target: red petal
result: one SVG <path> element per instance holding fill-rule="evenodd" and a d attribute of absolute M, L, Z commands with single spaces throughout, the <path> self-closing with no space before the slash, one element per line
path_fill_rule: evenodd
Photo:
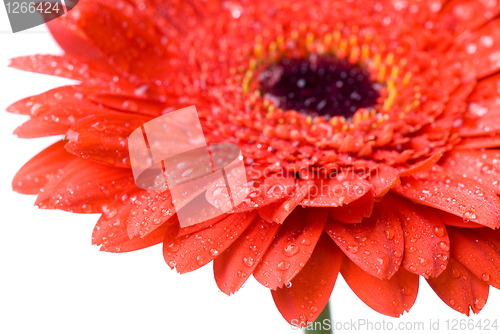
<path fill-rule="evenodd" d="M 131 239 L 127 235 L 126 231 L 123 231 L 111 241 L 104 242 L 100 249 L 102 251 L 117 253 L 122 252 L 128 252 L 137 250 L 145 248 L 161 243 L 164 239 L 166 234 L 172 228 L 168 223 L 162 225 L 151 233 L 143 237 L 135 237 Z"/>
<path fill-rule="evenodd" d="M 160 116 L 162 112 L 167 108 L 166 104 L 156 100 L 125 95 L 109 94 L 99 94 L 87 96 L 89 99 L 95 102 L 111 108 L 128 112 L 142 114 L 156 117 Z M 173 110 L 180 109 L 174 106 Z"/>
<path fill-rule="evenodd" d="M 370 217 L 375 203 L 374 192 L 370 189 L 365 195 L 358 199 L 346 205 L 340 207 L 334 208 L 329 208 L 329 216 L 333 219 L 339 222 L 344 223 L 352 224 L 361 222 L 363 218 Z"/>
<path fill-rule="evenodd" d="M 304 267 L 291 282 L 291 287 L 287 287 L 279 288 L 275 291 L 271 290 L 274 301 L 278 309 L 287 322 L 293 325 L 292 320 L 299 321 L 303 323 L 301 327 L 306 326 L 308 322 L 313 322 L 319 315 L 327 304 L 339 273 L 343 257 L 343 254 L 329 237 L 323 233 L 318 242 L 310 259 Z"/>
<path fill-rule="evenodd" d="M 39 120 L 62 124 L 71 125 L 76 121 L 90 115 L 102 114 L 110 110 L 99 107 L 86 99 L 82 93 L 76 90 L 75 86 L 63 86 L 48 91 L 41 94 L 32 96 L 21 100 L 8 107 L 7 111 L 19 114 L 31 115 Z"/>
<path fill-rule="evenodd" d="M 483 308 L 487 300 L 489 292 L 489 285 L 480 280 L 458 261 L 451 257 L 446 270 L 437 277 L 428 278 L 427 282 L 437 295 L 450 307 L 468 316 L 471 308 L 476 315 Z"/>
<path fill-rule="evenodd" d="M 449 256 L 450 245 L 446 227 L 434 210 L 428 207 L 414 204 L 410 201 L 395 195 L 388 195 L 382 200 L 393 209 L 399 220 L 404 233 L 404 243 L 405 247 L 402 265 L 405 269 L 412 273 L 426 277 L 432 276 L 436 277 L 445 269 Z"/>
<path fill-rule="evenodd" d="M 480 136 L 485 136 L 500 131 L 500 125 L 498 121 L 500 113 L 498 101 L 494 100 L 492 101 L 484 101 L 470 104 L 469 107 L 468 114 L 466 114 L 464 124 L 460 128 L 460 135 L 465 137 Z M 478 112 L 487 112 L 483 115 L 479 116 L 474 114 Z"/>
<path fill-rule="evenodd" d="M 158 228 L 153 232 L 144 237 L 139 237 L 129 238 L 126 229 L 125 220 L 130 211 L 130 208 L 140 189 L 134 186 L 125 191 L 121 195 L 110 207 L 110 211 L 106 211 L 101 217 L 95 227 L 92 236 L 92 244 L 98 245 L 102 245 L 99 250 L 109 252 L 126 252 L 133 251 L 149 247 L 162 242 L 165 238 L 172 238 L 176 235 L 179 225 L 175 215 L 167 222 Z"/>
<path fill-rule="evenodd" d="M 69 20 L 67 14 L 55 20 L 50 21 L 46 23 L 47 28 L 49 29 L 52 36 L 59 45 L 64 51 L 66 53 L 84 59 L 102 62 L 105 61 L 103 55 L 98 48 L 95 47 L 78 27 L 78 26 Z"/>
<path fill-rule="evenodd" d="M 480 279 L 493 286 L 500 289 L 500 239 L 498 231 L 493 231 L 489 229 L 471 229 L 449 228 L 449 232 L 451 243 L 451 255 L 463 264 Z"/>
<path fill-rule="evenodd" d="M 371 216 L 365 219 L 359 224 L 344 224 L 331 220 L 327 222 L 325 229 L 335 242 L 351 260 L 363 269 L 367 273 L 379 278 L 388 278 L 392 276 L 397 272 L 402 260 L 404 250 L 403 233 L 398 219 L 390 207 L 383 203 L 376 203 Z"/>
<path fill-rule="evenodd" d="M 457 55 L 451 60 L 454 64 L 456 62 L 461 64 L 460 68 L 463 74 L 464 79 L 484 78 L 497 72 L 500 68 L 499 55 L 497 51 L 500 47 L 500 26 L 497 19 L 493 21 L 472 33 L 465 33 L 466 38 L 460 38 L 460 45 L 449 54 Z M 494 8 L 498 15 L 499 8 Z"/>
<path fill-rule="evenodd" d="M 21 138 L 35 138 L 51 136 L 58 135 L 63 135 L 69 130 L 69 126 L 67 125 L 50 122 L 40 120 L 32 118 L 14 130 L 14 134 Z"/>
<path fill-rule="evenodd" d="M 473 30 L 492 20 L 496 16 L 500 13 L 500 9 L 495 2 L 485 1 L 453 0 L 455 1 L 447 1 L 442 10 L 439 12 L 439 21 L 445 20 L 451 23 L 456 34 L 460 33 L 466 30 Z"/>
<path fill-rule="evenodd" d="M 374 189 L 374 196 L 379 197 L 384 195 L 392 188 L 399 183 L 399 172 L 394 168 L 382 165 L 378 165 L 368 180 Z"/>
<path fill-rule="evenodd" d="M 442 153 L 438 153 L 421 162 L 414 165 L 408 169 L 401 172 L 399 174 L 400 177 L 409 176 L 428 169 L 435 165 L 442 157 L 443 155 Z"/>
<path fill-rule="evenodd" d="M 130 168 L 128 145 L 127 138 L 134 130 L 144 124 L 149 119 L 138 116 L 119 114 L 109 114 L 105 115 L 94 116 L 86 118 L 73 125 L 67 135 L 69 142 L 65 147 L 69 152 L 86 159 L 113 166 L 119 167 Z"/>
<path fill-rule="evenodd" d="M 212 227 L 215 224 L 225 219 L 228 215 L 227 214 L 223 214 L 221 215 L 216 217 L 208 220 L 202 223 L 197 224 L 181 228 L 179 230 L 177 237 L 181 237 L 186 235 L 195 233 L 204 229 Z"/>
<path fill-rule="evenodd" d="M 252 273 L 260 261 L 273 240 L 281 225 L 274 223 L 270 223 L 260 218 L 254 221 L 236 241 L 218 257 L 214 261 L 214 276 L 219 289 L 223 292 L 229 295 L 239 290 L 240 288 Z"/>
<path fill-rule="evenodd" d="M 78 21 L 79 27 L 89 40 L 107 57 L 111 57 L 114 66 L 143 79 L 153 78 L 164 79 L 165 75 L 169 73 L 168 69 L 179 64 L 179 51 L 175 44 L 167 39 L 168 46 L 160 42 L 159 33 L 152 21 L 147 19 L 141 11 L 125 5 L 120 9 L 97 3 L 92 3 L 87 6 L 81 5 Z"/>
<path fill-rule="evenodd" d="M 52 178 L 47 184 L 37 198 L 36 203 L 40 208 L 58 209 L 66 211 L 80 213 L 101 212 L 103 206 L 109 205 L 117 196 L 120 193 L 134 184 L 134 182 L 131 171 L 126 169 L 120 169 L 104 165 L 94 163 L 83 159 L 75 159 L 64 167 L 61 172 Z"/>
<path fill-rule="evenodd" d="M 102 83 L 100 82 L 112 82 L 114 74 L 107 72 L 100 71 L 95 65 L 90 62 L 83 62 L 75 58 L 69 56 L 39 55 L 30 55 L 11 59 L 10 67 L 26 71 L 51 75 L 82 81 L 89 85 Z"/>
<path fill-rule="evenodd" d="M 60 141 L 45 149 L 30 160 L 16 173 L 12 182 L 12 186 L 14 191 L 24 194 L 37 194 L 44 185 L 49 181 L 47 176 L 58 173 L 57 172 L 77 157 L 69 153 L 64 149 L 65 141 Z"/>
<path fill-rule="evenodd" d="M 100 245 L 107 242 L 111 242 L 116 238 L 120 239 L 123 234 L 127 235 L 126 220 L 130 212 L 134 205 L 134 202 L 137 198 L 144 190 L 140 189 L 135 184 L 130 187 L 118 195 L 117 197 L 110 205 L 106 206 L 106 210 L 103 210 L 103 214 L 98 221 L 94 228 L 92 235 L 92 245 Z"/>
<path fill-rule="evenodd" d="M 171 200 L 171 196 L 169 191 L 160 192 L 152 191 L 143 191 L 134 203 L 134 207 L 131 210 L 126 222 L 127 226 L 127 232 L 130 239 L 136 236 L 143 237 L 156 229 L 173 216 L 176 212 Z"/>
<path fill-rule="evenodd" d="M 300 271 L 309 259 L 326 223 L 328 213 L 326 209 L 322 208 L 296 208 L 287 218 L 253 274 L 256 279 L 263 285 L 273 290 L 280 287 L 292 280 Z"/>
<path fill-rule="evenodd" d="M 411 273 L 402 268 L 397 271 L 391 279 L 380 279 L 367 273 L 360 268 L 353 262 L 344 257 L 341 268 L 341 274 L 353 292 L 368 306 L 378 312 L 387 316 L 398 317 L 403 314 L 404 310 L 408 312 L 415 302 L 418 292 L 419 276 Z"/>
<path fill-rule="evenodd" d="M 487 148 L 495 148 L 500 147 L 500 136 L 497 134 L 493 134 L 495 135 L 484 137 L 470 138 L 466 138 L 461 141 L 456 147 L 455 145 L 455 149 L 460 150 L 484 149 Z"/>
<path fill-rule="evenodd" d="M 450 152 L 442 161 L 440 165 L 446 169 L 451 170 L 455 173 L 476 181 L 497 194 L 500 194 L 500 150 L 487 150 L 481 151 L 467 150 L 465 151 L 460 150 Z"/>
<path fill-rule="evenodd" d="M 309 196 L 306 196 L 299 204 L 299 205 L 311 207 L 337 207 L 348 204 L 360 198 L 372 189 L 372 185 L 366 180 L 352 176 L 342 177 L 344 176 L 337 176 L 336 178 L 325 180 L 321 179 L 316 181 L 314 186 L 309 190 Z"/>
<path fill-rule="evenodd" d="M 211 261 L 228 248 L 245 230 L 250 225 L 257 215 L 256 211 L 232 214 L 212 227 L 200 231 L 194 234 L 176 238 L 172 240 L 167 237 L 164 241 L 163 254 L 165 260 L 170 267 L 175 268 L 181 274 L 195 270 L 203 266 Z"/>
<path fill-rule="evenodd" d="M 497 195 L 490 190 L 485 188 L 473 180 L 452 174 L 447 174 L 443 172 L 422 173 L 417 176 L 404 178 L 401 185 L 394 188 L 395 192 L 402 196 L 410 199 L 415 202 L 436 208 L 462 217 L 476 223 L 493 228 L 500 226 L 500 200 Z"/>
<path fill-rule="evenodd" d="M 457 216 L 440 210 L 435 211 L 441 219 L 445 225 L 458 227 L 471 228 L 482 228 L 485 226 L 478 224 L 474 223 Z"/>
<path fill-rule="evenodd" d="M 297 206 L 300 201 L 306 196 L 313 185 L 313 181 L 305 181 L 300 183 L 291 197 L 286 197 L 283 199 L 266 206 L 258 209 L 259 215 L 264 219 L 269 222 L 274 222 L 281 225 L 288 216 Z"/>

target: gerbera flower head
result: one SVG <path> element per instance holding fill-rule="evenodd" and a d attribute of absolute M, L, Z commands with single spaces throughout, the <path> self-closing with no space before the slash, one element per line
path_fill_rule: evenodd
<path fill-rule="evenodd" d="M 38 207 L 78 212 L 103 213 L 93 232 L 93 242 L 107 252 L 130 252 L 162 242 L 166 264 L 184 274 L 212 262 L 217 286 L 226 294 L 235 293 L 251 275 L 271 292 L 275 303 L 286 320 L 314 321 L 327 303 L 339 272 L 358 297 L 376 311 L 396 318 L 414 305 L 421 275 L 444 302 L 460 313 L 479 312 L 487 301 L 489 286 L 500 288 L 500 188 L 497 171 L 500 166 L 500 129 L 498 99 L 500 60 L 500 8 L 495 1 L 458 0 L 304 1 L 120 1 L 83 1 L 64 17 L 47 23 L 64 55 L 38 55 L 13 59 L 11 67 L 79 80 L 80 84 L 61 87 L 14 103 L 7 111 L 32 116 L 14 133 L 25 138 L 64 134 L 64 138 L 36 156 L 19 171 L 13 182 L 14 191 L 37 195 Z M 206 140 L 210 143 L 228 142 L 241 148 L 247 173 L 249 194 L 242 203 L 227 213 L 196 225 L 180 228 L 170 191 L 145 191 L 134 184 L 126 138 L 147 121 L 189 105 L 196 105 Z M 217 186 L 188 189 L 179 204 L 188 214 L 202 197 L 214 202 Z"/>

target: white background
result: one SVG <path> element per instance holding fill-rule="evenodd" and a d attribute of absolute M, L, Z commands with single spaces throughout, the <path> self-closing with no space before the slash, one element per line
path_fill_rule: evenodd
<path fill-rule="evenodd" d="M 170 270 L 163 260 L 161 245 L 132 253 L 114 254 L 99 252 L 97 247 L 91 246 L 91 232 L 99 215 L 84 215 L 39 209 L 33 206 L 35 197 L 16 194 L 12 191 L 11 181 L 17 170 L 31 157 L 57 140 L 57 138 L 19 139 L 12 135 L 13 130 L 26 120 L 27 116 L 13 115 L 3 112 L 8 105 L 24 97 L 39 93 L 72 82 L 64 79 L 14 70 L 7 67 L 9 58 L 37 53 L 62 53 L 43 26 L 12 35 L 4 7 L 0 5 L 0 138 L 1 143 L 0 206 L 0 333 L 198 333 L 296 333 L 281 316 L 274 305 L 269 291 L 251 278 L 239 292 L 229 297 L 219 291 L 213 278 L 211 264 L 195 272 L 182 275 Z M 399 319 L 390 318 L 379 314 L 369 308 L 354 295 L 340 276 L 331 298 L 334 321 L 347 322 L 365 319 L 373 322 L 390 321 L 395 328 L 399 322 L 425 322 L 425 332 L 429 332 L 429 320 L 440 320 L 440 332 L 444 332 L 446 319 L 468 319 L 444 304 L 422 279 L 417 302 L 410 312 Z M 499 318 L 500 296 L 499 290 L 491 289 L 488 303 L 480 314 L 470 318 L 480 320 Z M 365 333 L 360 330 L 339 330 L 335 333 Z"/>

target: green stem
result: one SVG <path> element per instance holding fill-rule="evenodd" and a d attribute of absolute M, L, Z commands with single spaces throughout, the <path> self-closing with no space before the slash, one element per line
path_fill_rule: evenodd
<path fill-rule="evenodd" d="M 316 320 L 309 326 L 311 329 L 305 328 L 304 331 L 305 334 L 323 334 L 328 333 L 333 334 L 333 323 L 330 310 L 329 301 L 323 310 Z"/>

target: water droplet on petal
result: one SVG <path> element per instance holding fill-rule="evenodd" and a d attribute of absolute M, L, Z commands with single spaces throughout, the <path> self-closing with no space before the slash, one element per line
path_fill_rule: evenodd
<path fill-rule="evenodd" d="M 243 261 L 244 265 L 248 267 L 252 267 L 253 263 L 254 263 L 254 259 L 251 257 L 243 257 Z"/>
<path fill-rule="evenodd" d="M 283 250 L 285 254 L 286 255 L 290 257 L 293 256 L 299 252 L 299 248 L 296 244 L 290 243 L 286 245 L 285 245 L 283 249 Z"/>
<path fill-rule="evenodd" d="M 290 262 L 283 260 L 278 263 L 277 268 L 278 270 L 283 271 L 287 270 L 290 266 Z"/>

